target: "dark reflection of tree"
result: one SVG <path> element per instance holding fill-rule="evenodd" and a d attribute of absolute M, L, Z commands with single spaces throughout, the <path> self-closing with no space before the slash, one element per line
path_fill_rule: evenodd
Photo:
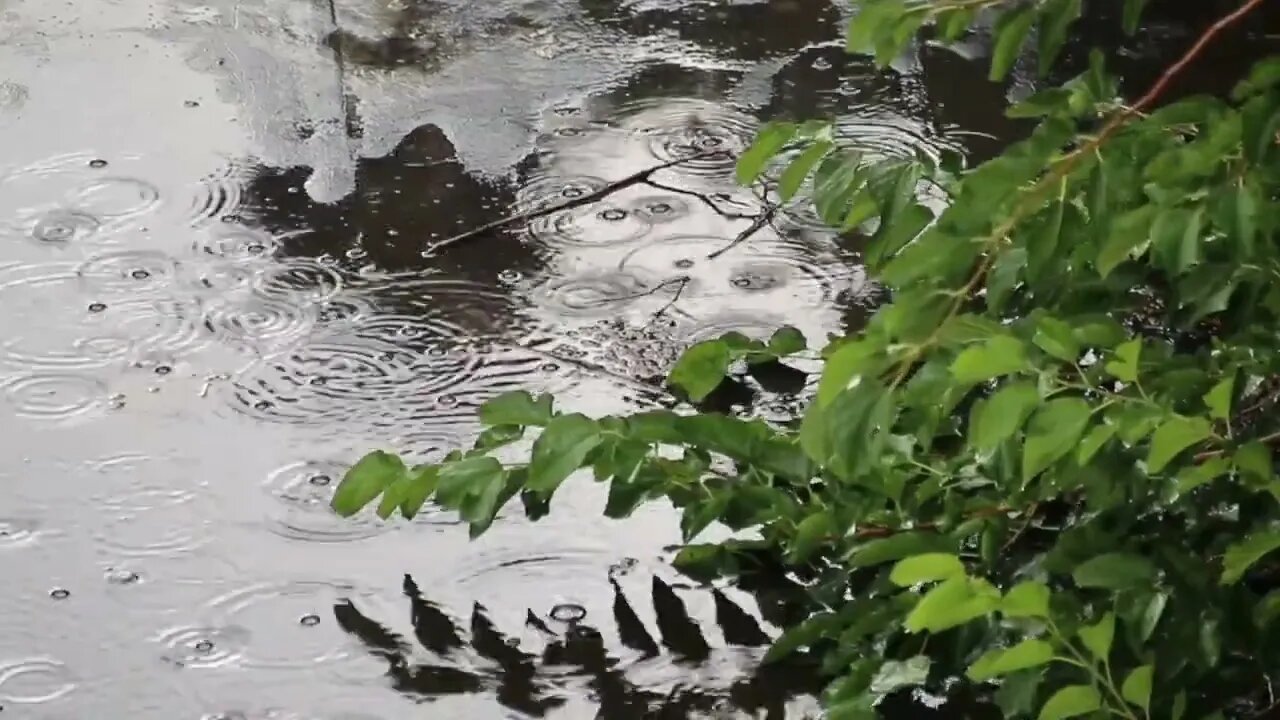
<path fill-rule="evenodd" d="M 1124 92 L 1135 96 L 1144 92 L 1171 63 L 1189 48 L 1203 30 L 1216 20 L 1240 5 L 1236 0 L 1151 0 L 1144 13 L 1140 29 L 1133 37 L 1125 36 L 1121 26 L 1122 4 L 1109 0 L 1087 0 L 1082 20 L 1076 26 L 1054 79 L 1062 81 L 1086 69 L 1090 49 L 1099 48 L 1104 54 L 1110 69 L 1125 78 Z M 1180 73 L 1164 97 L 1171 98 L 1200 93 L 1221 94 L 1228 90 L 1253 62 L 1280 50 L 1280 3 L 1264 3 L 1245 21 L 1227 29 L 1219 41 L 1211 44 L 1196 62 Z"/>
<path fill-rule="evenodd" d="M 466 629 L 425 596 L 410 575 L 405 577 L 403 589 L 409 603 L 411 627 L 418 647 L 345 601 L 333 607 L 338 624 L 363 642 L 371 654 L 386 661 L 392 685 L 398 691 L 423 701 L 458 695 L 492 694 L 503 707 L 539 717 L 559 706 L 585 686 L 598 706 L 597 717 L 610 719 L 657 718 L 676 720 L 727 706 L 781 720 L 788 700 L 821 688 L 812 667 L 799 663 L 780 663 L 762 667 L 749 676 L 739 678 L 723 691 L 679 685 L 669 691 L 642 687 L 629 679 L 621 657 L 608 647 L 599 630 L 579 620 L 558 633 L 529 610 L 525 625 L 542 638 L 542 650 L 537 654 L 522 649 L 518 640 L 497 629 L 483 606 L 474 606 Z M 654 577 L 650 597 L 656 620 L 656 636 L 640 619 L 618 583 L 611 579 L 614 595 L 612 619 L 626 655 L 638 661 L 668 653 L 674 663 L 701 667 L 715 662 L 717 653 L 672 587 Z M 718 590 L 712 590 L 718 626 L 727 645 L 761 647 L 770 641 L 755 618 Z M 425 650 L 430 660 L 413 660 Z"/>
<path fill-rule="evenodd" d="M 506 215 L 515 197 L 510 180 L 485 177 L 469 172 L 458 160 L 452 143 L 436 125 L 423 125 L 409 134 L 387 156 L 358 159 L 354 191 L 335 204 L 313 202 L 302 189 L 309 168 L 261 168 L 244 190 L 244 218 L 284 237 L 284 251 L 291 255 L 330 255 L 341 258 L 351 249 L 361 249 L 378 268 L 390 271 L 436 267 L 476 281 L 489 281 L 503 268 L 529 269 L 537 262 L 516 243 L 500 237 L 471 245 L 460 245 L 442 257 L 427 259 L 421 255 L 428 244 Z"/>

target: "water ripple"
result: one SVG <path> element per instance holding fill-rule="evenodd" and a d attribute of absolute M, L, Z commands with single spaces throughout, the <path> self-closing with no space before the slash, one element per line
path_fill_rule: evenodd
<path fill-rule="evenodd" d="M 652 225 L 675 222 L 688 216 L 690 212 L 690 205 L 684 198 L 674 195 L 648 195 L 629 201 L 629 208 L 646 222 Z"/>
<path fill-rule="evenodd" d="M 344 281 L 337 271 L 330 267 L 311 260 L 292 260 L 284 263 L 273 264 L 262 269 L 255 277 L 252 287 L 265 297 L 284 301 L 322 303 L 332 299 L 343 289 Z"/>
<path fill-rule="evenodd" d="M 306 339 L 312 333 L 317 321 L 317 311 L 314 305 L 293 303 L 277 297 L 265 297 L 255 293 L 245 296 L 234 296 L 215 299 L 204 311 L 203 324 L 218 340 L 242 351 L 265 355 L 291 347 Z"/>
<path fill-rule="evenodd" d="M 100 230 L 102 224 L 101 220 L 93 215 L 80 210 L 54 209 L 38 217 L 35 221 L 30 233 L 32 238 L 38 241 L 48 243 L 71 243 L 83 241 Z"/>
<path fill-rule="evenodd" d="M 47 703 L 58 699 L 72 692 L 77 684 L 75 677 L 64 663 L 48 657 L 35 657 L 21 660 L 0 663 L 0 701 L 21 705 Z"/>
<path fill-rule="evenodd" d="M 380 519 L 370 511 L 351 518 L 343 518 L 334 513 L 329 504 L 338 482 L 351 464 L 334 460 L 308 460 L 290 463 L 272 472 L 262 486 L 273 501 L 267 512 L 267 527 L 275 534 L 291 539 L 313 542 L 348 542 L 376 536 L 394 528 L 394 524 Z"/>
<path fill-rule="evenodd" d="M 749 147 L 759 124 L 752 116 L 712 102 L 689 98 L 665 99 L 639 101 L 619 108 L 624 128 L 647 139 L 649 150 L 658 161 L 666 162 L 708 153 L 715 154 L 682 163 L 672 170 L 687 175 L 709 177 L 727 177 L 733 173 L 737 156 Z"/>
<path fill-rule="evenodd" d="M 236 663 L 240 660 L 244 649 L 251 637 L 246 629 L 238 627 L 187 626 L 168 629 L 155 637 L 155 641 L 165 647 L 161 658 L 174 666 L 188 668 L 214 668 Z"/>
<path fill-rule="evenodd" d="M 552 280 L 534 290 L 533 298 L 540 308 L 549 310 L 557 314 L 579 317 L 606 317 L 633 312 L 654 313 L 668 303 L 678 290 L 678 282 L 658 283 L 629 271 L 592 271 L 579 276 Z"/>
<path fill-rule="evenodd" d="M 359 657 L 352 638 L 331 622 L 326 623 L 335 604 L 358 598 L 360 594 L 351 584 L 315 581 L 292 581 L 249 586 L 216 599 L 204 611 L 212 623 L 168 630 L 158 638 L 173 659 L 187 667 L 210 667 L 233 664 L 247 668 L 309 670 Z"/>
<path fill-rule="evenodd" d="M 160 190 L 145 180 L 129 177 L 109 176 L 88 180 L 72 192 L 70 203 L 75 209 L 115 221 L 137 217 L 155 211 L 161 203 Z"/>
<path fill-rule="evenodd" d="M 279 248 L 279 242 L 273 235 L 260 230 L 232 225 L 214 226 L 203 232 L 191 246 L 196 255 L 203 255 L 231 261 L 247 261 L 274 256 Z"/>
<path fill-rule="evenodd" d="M 571 176 L 539 175 L 530 179 L 517 191 L 515 204 L 522 211 L 531 211 L 579 199 L 605 188 L 610 183 L 602 178 L 591 176 Z"/>
<path fill-rule="evenodd" d="M 95 255 L 80 265 L 76 271 L 88 292 L 105 294 L 116 293 L 140 293 L 153 292 L 164 289 L 174 281 L 179 272 L 179 265 L 176 259 L 161 251 L 147 250 L 126 250 Z"/>
<path fill-rule="evenodd" d="M 27 546 L 36 542 L 41 534 L 41 525 L 37 521 L 19 517 L 0 517 L 0 551 Z"/>
<path fill-rule="evenodd" d="M 648 233 L 653 226 L 646 215 L 633 212 L 619 204 L 610 202 L 601 202 L 564 210 L 537 218 L 529 222 L 529 232 L 532 237 L 549 245 L 562 244 L 581 246 L 609 246 L 627 243 L 639 239 Z"/>
<path fill-rule="evenodd" d="M 689 277 L 682 298 L 725 298 L 737 303 L 760 303 L 766 306 L 782 303 L 796 310 L 828 306 L 853 283 L 849 268 L 833 257 L 822 257 L 802 244 L 763 238 L 743 245 L 715 258 L 707 255 L 724 247 L 726 239 L 706 236 L 672 236 L 632 251 L 619 264 L 620 269 L 652 277 Z"/>
<path fill-rule="evenodd" d="M 252 168 L 240 163 L 229 163 L 218 172 L 199 181 L 188 193 L 187 205 L 183 211 L 184 219 L 191 225 L 200 225 L 213 220 L 224 218 L 231 221 L 235 220 L 234 214 L 242 203 L 242 188 L 252 179 Z"/>
<path fill-rule="evenodd" d="M 81 421 L 105 411 L 109 404 L 109 392 L 105 384 L 93 377 L 65 372 L 42 372 L 22 375 L 9 379 L 0 385 L 0 391 L 15 414 L 20 417 L 43 422 L 60 422 Z"/>

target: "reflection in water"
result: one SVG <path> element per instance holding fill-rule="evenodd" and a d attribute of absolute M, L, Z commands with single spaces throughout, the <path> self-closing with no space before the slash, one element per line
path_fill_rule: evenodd
<path fill-rule="evenodd" d="M 335 604 L 333 614 L 343 629 L 361 639 L 369 653 L 387 663 L 387 673 L 399 691 L 428 700 L 462 694 L 493 693 L 502 706 L 537 718 L 586 691 L 597 705 L 597 718 L 678 718 L 725 709 L 726 704 L 768 718 L 785 718 L 800 694 L 818 690 L 814 669 L 789 662 L 757 668 L 721 689 L 688 685 L 677 676 L 645 682 L 646 671 L 668 654 L 676 666 L 728 663 L 737 666 L 729 646 L 760 648 L 771 642 L 757 620 L 720 590 L 713 590 L 715 621 L 725 646 L 714 649 L 676 591 L 660 578 L 653 577 L 649 597 L 657 639 L 640 617 L 617 579 L 613 579 L 612 627 L 623 647 L 618 655 L 582 607 L 557 605 L 545 617 L 528 609 L 523 628 L 504 634 L 485 607 L 475 603 L 466 627 L 427 597 L 411 576 L 405 575 L 403 590 L 409 601 L 411 634 L 428 657 L 417 659 L 420 654 L 405 637 L 365 614 L 352 602 Z"/>
<path fill-rule="evenodd" d="M 0 102 L 2 128 L 49 126 L 14 141 L 12 167 L 0 171 L 0 422 L 10 453 L 0 465 L 0 574 L 14 591 L 0 595 L 0 705 L 25 717 L 125 716 L 143 718 L 375 719 L 422 715 L 422 702 L 443 717 L 803 717 L 814 706 L 812 667 L 757 665 L 769 638 L 800 620 L 802 588 L 778 571 L 745 577 L 731 589 L 683 587 L 657 578 L 679 523 L 667 507 L 647 507 L 623 523 L 600 518 L 605 493 L 588 482 L 570 484 L 547 520 L 533 527 L 514 506 L 475 544 L 451 516 L 429 510 L 414 522 L 335 518 L 326 503 L 343 468 L 370 445 L 403 451 L 412 461 L 436 460 L 475 435 L 474 408 L 497 392 L 518 387 L 555 391 L 565 407 L 597 414 L 675 404 L 661 383 L 682 346 L 732 331 L 763 338 L 782 325 L 798 325 L 814 342 L 861 324 L 882 295 L 859 265 L 860 236 L 827 232 L 801 201 L 777 209 L 775 196 L 734 184 L 732 158 L 767 118 L 831 117 L 842 139 L 877 158 L 962 152 L 980 159 L 1025 129 L 1002 116 L 1007 88 L 984 82 L 984 64 L 924 44 L 886 73 L 841 52 L 841 6 L 819 0 L 366 1 L 304 2 L 214 0 L 196 5 L 119 0 L 120 13 L 136 12 L 142 33 L 98 30 L 93 13 L 68 20 L 46 3 L 20 3 L 18 31 L 59 51 L 32 61 L 6 48 L 6 67 L 27 66 L 20 102 Z M 758 365 L 716 391 L 709 407 L 786 422 L 814 388 L 800 371 Z M 155 115 L 155 125 L 126 145 L 53 102 L 53 76 L 112 119 Z M 309 196 L 312 168 L 271 166 L 280 157 L 353 163 L 353 191 L 329 203 Z M 161 70 L 113 98 L 91 92 L 135 53 Z M 238 143 L 277 132 L 300 154 Z M 544 210 L 541 216 L 441 244 L 502 219 Z M 186 160 L 174 148 L 205 143 L 212 159 Z M 927 715 L 907 698 L 892 711 L 911 718 Z M 631 556 L 644 571 L 610 571 Z M 290 92 L 307 99 L 278 113 Z"/>

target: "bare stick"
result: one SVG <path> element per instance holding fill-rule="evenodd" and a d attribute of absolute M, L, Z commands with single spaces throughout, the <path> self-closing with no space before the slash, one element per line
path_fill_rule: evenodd
<path fill-rule="evenodd" d="M 727 212 L 704 194 L 696 191 L 666 185 L 650 179 L 645 181 L 646 184 L 658 189 L 678 194 L 688 195 L 696 198 L 706 205 L 719 215 L 728 219 L 736 220 L 739 219 L 753 219 L 758 216 L 744 214 Z"/>
<path fill-rule="evenodd" d="M 677 289 L 673 297 L 661 308 L 654 313 L 650 323 L 663 315 L 680 300 L 683 292 L 692 279 L 688 276 L 682 276 L 666 281 L 657 287 L 659 288 L 674 282 L 678 283 Z"/>
<path fill-rule="evenodd" d="M 429 246 L 426 251 L 431 254 L 438 250 L 514 224 L 521 224 L 550 214 L 591 204 L 625 188 L 647 182 L 651 176 L 658 172 L 695 160 L 724 155 L 723 150 L 696 154 L 663 163 L 635 173 L 595 191 L 561 203 L 540 208 L 494 221 L 469 231 L 445 239 Z"/>
<path fill-rule="evenodd" d="M 755 217 L 751 225 L 738 234 L 733 240 L 723 247 L 708 254 L 707 259 L 715 259 L 749 239 L 765 227 L 770 225 L 779 208 L 777 204 L 768 204 L 764 210 Z"/>

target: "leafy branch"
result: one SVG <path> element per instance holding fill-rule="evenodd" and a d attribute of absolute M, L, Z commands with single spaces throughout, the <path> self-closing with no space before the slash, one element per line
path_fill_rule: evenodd
<path fill-rule="evenodd" d="M 697 579 L 788 571 L 806 580 L 810 617 L 782 632 L 766 660 L 804 651 L 819 657 L 833 681 L 824 698 L 830 718 L 870 719 L 886 696 L 917 686 L 945 693 L 955 677 L 1008 718 L 1051 720 L 1105 714 L 1130 720 L 1204 718 L 1235 709 L 1242 717 L 1276 702 L 1259 688 L 1280 674 L 1280 580 L 1271 561 L 1280 549 L 1280 486 L 1275 459 L 1280 420 L 1271 413 L 1280 360 L 1280 58 L 1263 59 L 1224 97 L 1166 98 L 1172 83 L 1226 32 L 1264 4 L 1248 0 L 1217 21 L 1137 101 L 1123 103 L 1099 52 L 1081 75 L 1011 107 L 1008 114 L 1039 123 L 1029 137 L 975 168 L 906 157 L 872 161 L 855 146 L 842 146 L 827 122 L 770 123 L 737 161 L 738 180 L 777 188 L 774 201 L 722 253 L 768 223 L 779 204 L 805 201 L 859 247 L 871 272 L 892 294 L 865 327 L 818 348 L 792 327 L 761 341 L 733 333 L 689 347 L 670 370 L 666 383 L 686 404 L 674 410 L 595 418 L 557 408 L 552 397 L 510 392 L 483 405 L 479 438 L 436 463 L 411 468 L 391 452 L 372 452 L 353 467 L 334 496 L 335 511 L 414 515 L 428 502 L 458 513 L 479 535 L 518 497 L 526 516 L 542 518 L 558 490 L 578 474 L 608 485 L 605 514 L 618 519 L 655 500 L 676 507 L 685 544 L 672 562 Z M 849 47 L 886 63 L 925 29 L 945 41 L 961 38 L 981 10 L 994 12 L 991 77 L 1004 78 L 1027 47 L 1049 68 L 1083 9 L 1080 0 L 864 0 L 849 30 Z M 739 368 L 783 365 L 818 352 L 822 370 L 801 417 L 773 424 L 706 411 L 705 401 Z M 1122 23 L 1136 29 L 1144 2 L 1125 0 Z M 695 542 L 714 523 L 734 533 L 727 542 Z M 945 207 L 921 198 L 924 187 L 941 188 Z M 496 451 L 529 440 L 525 454 Z"/>

